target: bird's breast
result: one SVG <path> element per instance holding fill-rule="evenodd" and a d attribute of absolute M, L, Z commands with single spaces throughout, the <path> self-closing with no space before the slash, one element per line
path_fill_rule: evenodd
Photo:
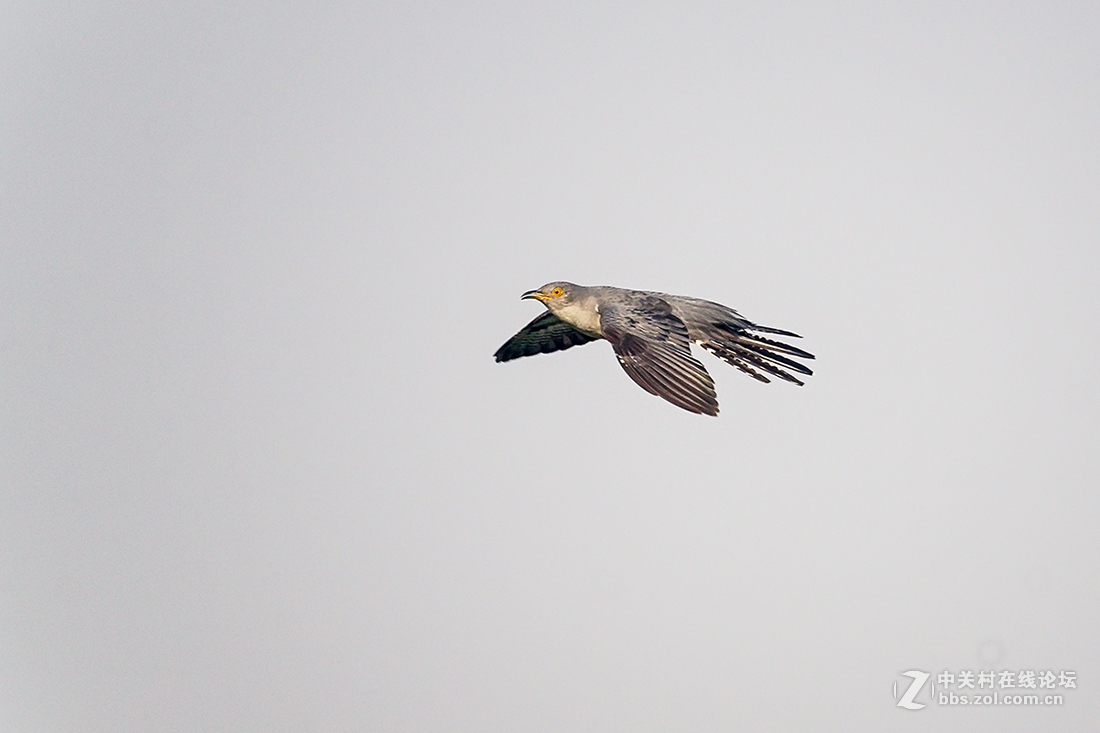
<path fill-rule="evenodd" d="M 602 339 L 602 333 L 600 327 L 600 317 L 598 309 L 594 304 L 590 307 L 586 307 L 580 304 L 574 303 L 555 310 L 555 315 L 560 319 L 587 334 Z"/>

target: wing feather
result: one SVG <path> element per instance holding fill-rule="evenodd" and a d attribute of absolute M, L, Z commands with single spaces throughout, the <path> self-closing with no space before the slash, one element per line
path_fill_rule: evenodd
<path fill-rule="evenodd" d="M 683 322 L 673 314 L 668 303 L 659 297 L 647 295 L 626 303 L 600 303 L 601 329 L 605 338 L 609 340 L 624 371 L 643 389 L 691 412 L 716 416 L 718 408 L 713 381 L 703 365 L 691 355 L 687 328 Z"/>
<path fill-rule="evenodd" d="M 579 331 L 573 326 L 562 321 L 552 313 L 548 311 L 534 319 L 498 349 L 494 356 L 497 363 L 526 356 L 563 350 L 590 342 L 598 338 Z"/>

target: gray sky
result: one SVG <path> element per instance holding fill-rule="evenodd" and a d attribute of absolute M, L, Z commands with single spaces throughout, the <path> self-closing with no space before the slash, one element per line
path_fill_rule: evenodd
<path fill-rule="evenodd" d="M 785 4 L 347 4 L 343 5 L 10 3 L 0 11 L 0 728 L 4 731 L 295 731 L 1080 730 L 1100 719 L 1099 542 L 1100 339 L 1100 8 L 1095 3 Z M 499 365 L 492 352 L 542 309 L 519 294 L 553 279 L 661 290 L 718 300 L 765 324 L 797 331 L 818 359 L 807 386 L 761 385 L 706 355 L 724 411 L 716 420 L 689 414 L 643 392 L 623 374 L 606 343 Z M 909 670 L 1075 670 L 1080 683 L 1061 707 L 897 709 L 891 686 Z"/>

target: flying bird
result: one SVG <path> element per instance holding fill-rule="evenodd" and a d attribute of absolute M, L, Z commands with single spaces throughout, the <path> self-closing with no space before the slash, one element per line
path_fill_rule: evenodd
<path fill-rule="evenodd" d="M 494 354 L 497 362 L 566 349 L 600 339 L 609 341 L 622 368 L 642 388 L 689 412 L 714 416 L 719 412 L 713 380 L 702 363 L 692 356 L 690 345 L 694 343 L 761 382 L 771 382 L 767 374 L 801 386 L 803 382 L 790 372 L 810 376 L 813 371 L 793 359 L 813 360 L 814 356 L 805 350 L 759 335 L 763 333 L 798 338 L 798 334 L 753 323 L 724 305 L 696 298 L 605 286 L 581 286 L 560 280 L 522 294 L 521 299 L 539 299 L 548 309 L 512 337 Z"/>

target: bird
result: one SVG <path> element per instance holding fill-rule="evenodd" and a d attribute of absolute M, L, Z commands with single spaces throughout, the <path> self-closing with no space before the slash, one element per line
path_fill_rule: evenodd
<path fill-rule="evenodd" d="M 761 382 L 770 383 L 769 375 L 803 387 L 804 382 L 792 373 L 808 376 L 814 372 L 795 359 L 814 360 L 814 354 L 760 334 L 801 338 L 797 333 L 755 324 L 727 306 L 698 298 L 607 286 L 583 286 L 557 280 L 522 294 L 521 299 L 539 300 L 547 309 L 501 346 L 494 355 L 497 363 L 537 354 L 558 351 L 602 339 L 609 341 L 619 362 L 630 378 L 646 391 L 692 413 L 717 416 L 719 409 L 714 383 L 704 365 L 691 354 L 693 343 Z"/>

